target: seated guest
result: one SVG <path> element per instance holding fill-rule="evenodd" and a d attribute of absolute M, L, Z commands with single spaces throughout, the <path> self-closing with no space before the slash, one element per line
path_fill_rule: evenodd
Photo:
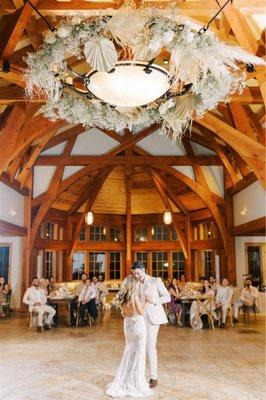
<path fill-rule="evenodd" d="M 38 315 L 38 321 L 37 332 L 42 332 L 42 326 L 49 331 L 51 328 L 50 323 L 55 314 L 55 309 L 50 306 L 46 304 L 47 300 L 44 289 L 39 288 L 39 281 L 36 276 L 33 280 L 33 286 L 27 289 L 23 297 L 23 303 L 29 306 L 29 312 L 35 311 Z M 43 324 L 43 318 L 45 313 L 49 314 L 48 315 Z"/>
<path fill-rule="evenodd" d="M 88 277 L 86 273 L 82 273 L 81 278 L 81 279 L 80 283 L 76 285 L 75 289 L 76 295 L 78 295 L 79 296 L 82 290 L 85 286 L 85 284 L 87 277 Z"/>
<path fill-rule="evenodd" d="M 49 294 L 54 291 L 56 290 L 55 278 L 52 276 L 50 276 L 49 279 L 49 283 L 48 288 Z"/>
<path fill-rule="evenodd" d="M 50 294 L 48 292 L 49 280 L 44 278 L 40 278 L 39 281 L 39 287 L 45 291 L 45 294 L 46 296 Z"/>
<path fill-rule="evenodd" d="M 4 277 L 0 277 L 0 291 L 4 288 L 5 282 L 5 278 Z"/>
<path fill-rule="evenodd" d="M 168 290 L 170 295 L 171 299 L 170 303 L 168 303 L 168 308 L 169 312 L 175 314 L 177 321 L 178 326 L 182 327 L 183 325 L 181 320 L 182 314 L 182 303 L 180 299 L 181 295 L 179 291 L 177 279 L 172 279 L 171 285 L 170 286 Z"/>
<path fill-rule="evenodd" d="M 186 282 L 185 276 L 183 273 L 180 277 L 180 279 L 178 281 L 178 286 L 180 291 L 184 290 L 185 287 L 187 283 Z"/>
<path fill-rule="evenodd" d="M 238 319 L 239 309 L 244 306 L 251 307 L 255 305 L 257 309 L 259 308 L 258 301 L 259 297 L 259 293 L 257 288 L 253 286 L 252 285 L 252 280 L 248 277 L 245 281 L 245 288 L 242 290 L 240 298 L 234 303 L 234 322 L 237 323 Z"/>
<path fill-rule="evenodd" d="M 100 275 L 99 275 L 97 284 L 96 284 L 99 294 L 99 302 L 100 304 L 104 304 L 106 298 L 109 293 L 109 291 L 106 285 L 103 280 L 103 277 Z"/>
<path fill-rule="evenodd" d="M 4 317 L 6 316 L 4 312 L 3 311 L 3 304 L 6 303 L 6 299 L 9 292 L 9 286 L 5 281 L 3 277 L 1 277 L 0 292 L 0 317 Z"/>
<path fill-rule="evenodd" d="M 169 289 L 171 285 L 171 282 L 168 278 L 164 280 L 164 284 L 167 290 Z"/>
<path fill-rule="evenodd" d="M 218 317 L 215 311 L 215 305 L 213 301 L 210 303 L 207 299 L 203 301 L 199 303 L 199 306 L 197 301 L 193 301 L 190 308 L 190 323 L 192 328 L 196 330 L 199 330 L 203 328 L 203 324 L 200 315 L 200 313 L 204 313 L 204 309 L 207 307 L 206 304 L 208 305 L 209 309 L 207 308 L 208 312 L 210 310 L 212 315 L 215 320 L 218 320 Z M 203 288 L 201 291 L 201 295 L 208 298 L 214 297 L 214 292 L 210 285 L 209 280 L 205 279 L 204 281 Z"/>
<path fill-rule="evenodd" d="M 205 281 L 206 280 L 204 276 L 201 276 L 199 280 L 199 281 L 202 285 L 202 289 L 204 287 L 204 283 Z"/>
<path fill-rule="evenodd" d="M 223 278 L 222 281 L 222 285 L 218 288 L 216 296 L 216 301 L 215 308 L 216 306 L 216 311 L 221 310 L 222 314 L 222 319 L 221 328 L 225 327 L 227 312 L 227 311 L 231 306 L 233 295 L 233 288 L 229 285 L 229 281 L 227 278 Z"/>
<path fill-rule="evenodd" d="M 217 291 L 220 286 L 221 285 L 217 284 L 216 279 L 212 274 L 209 278 L 210 285 L 214 292 L 214 293 L 216 297 Z"/>
<path fill-rule="evenodd" d="M 94 320 L 98 318 L 98 314 L 96 306 L 96 299 L 97 293 L 94 286 L 91 282 L 89 278 L 87 278 L 85 284 L 84 288 L 82 290 L 78 299 L 80 310 L 80 324 L 79 326 L 84 326 L 85 310 L 87 310 Z"/>

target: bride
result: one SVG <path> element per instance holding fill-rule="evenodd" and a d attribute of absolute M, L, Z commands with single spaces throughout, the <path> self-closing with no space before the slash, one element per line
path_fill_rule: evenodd
<path fill-rule="evenodd" d="M 137 397 L 144 397 L 151 396 L 153 393 L 145 379 L 146 351 L 146 327 L 144 319 L 142 315 L 146 307 L 146 302 L 143 308 L 137 295 L 137 280 L 132 276 L 128 276 L 124 281 L 114 302 L 115 306 L 120 309 L 124 319 L 124 331 L 126 342 L 126 346 L 117 372 L 113 382 L 109 385 L 106 393 L 112 397 L 122 397 L 126 396 Z"/>

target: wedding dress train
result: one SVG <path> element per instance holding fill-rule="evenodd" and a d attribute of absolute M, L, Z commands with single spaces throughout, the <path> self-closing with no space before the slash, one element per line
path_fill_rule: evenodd
<path fill-rule="evenodd" d="M 145 378 L 146 352 L 146 325 L 143 316 L 136 313 L 132 316 L 124 318 L 124 331 L 126 342 L 126 346 L 116 375 L 113 381 L 109 386 L 106 393 L 112 397 L 122 397 L 126 396 L 137 397 L 144 397 L 151 396 L 153 393 L 148 384 Z"/>

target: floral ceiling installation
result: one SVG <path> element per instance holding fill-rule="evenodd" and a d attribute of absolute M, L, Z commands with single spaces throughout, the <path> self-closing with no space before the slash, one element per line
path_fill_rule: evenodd
<path fill-rule="evenodd" d="M 59 118 L 73 124 L 81 124 L 87 127 L 97 126 L 103 128 L 119 131 L 127 127 L 144 127 L 156 123 L 161 123 L 163 133 L 169 135 L 174 139 L 181 137 L 194 118 L 200 118 L 206 112 L 215 108 L 219 102 L 226 102 L 233 93 L 243 91 L 246 77 L 245 64 L 264 64 L 263 60 L 246 52 L 239 47 L 227 45 L 218 40 L 212 32 L 203 30 L 199 32 L 191 28 L 186 18 L 178 16 L 178 9 L 162 9 L 145 7 L 137 9 L 126 4 L 112 16 L 95 16 L 87 18 L 78 16 L 66 17 L 55 31 L 47 35 L 43 47 L 35 53 L 29 53 L 26 59 L 28 67 L 26 74 L 26 95 L 30 97 L 41 95 L 46 97 L 46 104 L 41 110 L 51 120 Z M 89 75 L 98 71 L 110 73 L 115 69 L 118 62 L 127 61 L 146 64 L 146 72 L 152 73 L 148 65 L 156 66 L 156 59 L 162 53 L 168 60 L 169 89 L 164 95 L 152 102 L 140 107 L 119 107 L 102 101 L 88 91 Z M 76 66 L 85 65 L 87 69 L 85 74 L 79 74 L 71 64 L 73 58 Z"/>

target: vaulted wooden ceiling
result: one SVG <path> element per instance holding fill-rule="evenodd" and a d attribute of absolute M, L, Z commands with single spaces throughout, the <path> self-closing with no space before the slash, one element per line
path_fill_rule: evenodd
<path fill-rule="evenodd" d="M 201 120 L 194 121 L 191 134 L 187 134 L 182 141 L 175 146 L 158 134 L 159 126 L 153 126 L 137 133 L 105 131 L 93 129 L 87 131 L 81 126 L 69 126 L 63 121 L 49 121 L 39 113 L 44 100 L 25 101 L 23 72 L 25 67 L 24 56 L 40 47 L 48 29 L 45 23 L 23 0 L 2 0 L 0 7 L 0 110 L 1 114 L 0 135 L 0 173 L 3 181 L 12 183 L 24 190 L 32 192 L 32 206 L 38 210 L 33 230 L 37 228 L 50 207 L 66 211 L 71 215 L 92 206 L 95 211 L 101 213 L 126 213 L 126 194 L 128 177 L 131 176 L 131 205 L 133 214 L 162 212 L 166 207 L 187 214 L 195 210 L 209 208 L 217 223 L 222 220 L 217 206 L 223 206 L 225 194 L 233 194 L 258 179 L 265 187 L 265 70 L 261 67 L 247 75 L 247 86 L 243 93 L 234 95 L 229 103 L 219 105 L 218 109 L 206 114 Z M 265 42 L 264 31 L 260 22 L 266 11 L 265 2 L 260 0 L 234 0 L 213 23 L 210 28 L 223 40 L 240 46 L 256 55 L 263 56 Z M 64 15 L 80 13 L 90 15 L 106 8 L 116 9 L 123 3 L 115 1 L 83 1 L 31 0 L 38 10 L 56 25 Z M 221 0 L 176 1 L 180 13 L 186 15 L 190 21 L 200 27 L 209 21 L 223 3 Z M 144 4 L 165 5 L 168 1 L 151 1 Z M 11 63 L 10 71 L 5 71 L 4 59 Z M 32 190 L 32 172 L 34 185 Z"/>

